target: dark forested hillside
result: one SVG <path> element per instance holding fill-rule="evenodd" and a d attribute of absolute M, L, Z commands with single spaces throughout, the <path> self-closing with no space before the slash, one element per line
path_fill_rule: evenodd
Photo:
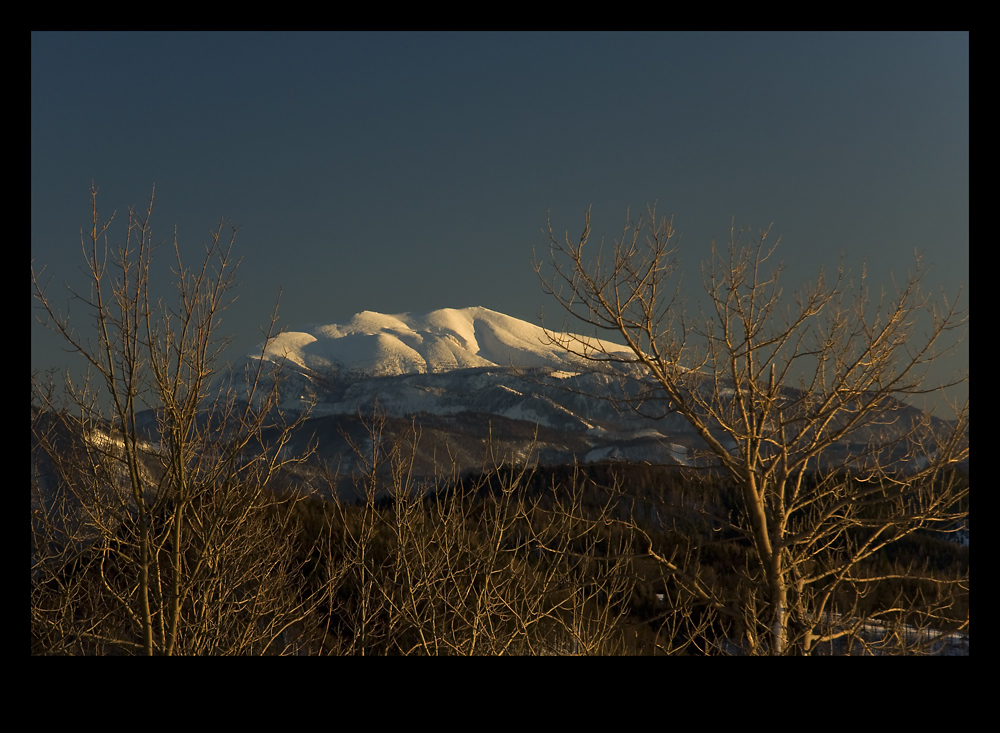
<path fill-rule="evenodd" d="M 529 467 L 509 462 L 431 482 L 413 471 L 412 453 L 401 440 L 378 445 L 376 424 L 368 423 L 370 454 L 355 454 L 350 475 L 301 465 L 272 479 L 265 492 L 248 496 L 205 493 L 182 509 L 170 501 L 143 519 L 120 504 L 113 521 L 84 521 L 104 493 L 85 489 L 114 471 L 66 471 L 66 461 L 47 459 L 39 483 L 61 466 L 60 492 L 73 500 L 33 507 L 32 654 L 130 654 L 143 651 L 141 627 L 135 623 L 135 574 L 142 565 L 133 541 L 143 522 L 155 539 L 153 617 L 158 625 L 174 602 L 180 605 L 177 651 L 202 654 L 761 654 L 757 630 L 768 623 L 754 597 L 754 547 L 746 541 L 738 486 L 711 474 L 670 466 L 617 462 Z M 797 628 L 833 638 L 810 646 L 809 654 L 844 653 L 845 639 L 866 654 L 941 651 L 905 635 L 906 628 L 968 631 L 969 547 L 940 534 L 913 531 L 853 568 L 877 580 L 822 579 L 822 570 L 865 545 L 863 520 L 858 527 L 824 548 L 801 576 L 819 577 L 801 592 L 834 591 L 820 617 L 794 620 Z M 114 465 L 116 454 L 63 434 L 55 442 L 34 441 L 33 461 L 41 444 L 60 447 L 79 469 L 81 458 Z M 62 532 L 71 518 L 88 532 L 68 553 Z M 884 643 L 872 637 L 871 618 L 888 628 Z M 169 563 L 179 537 L 185 555 Z M 855 614 L 870 626 L 850 628 Z M 52 422 L 35 417 L 35 431 Z M 226 529 L 225 542 L 211 527 Z M 175 586 L 174 566 L 184 574 Z"/>

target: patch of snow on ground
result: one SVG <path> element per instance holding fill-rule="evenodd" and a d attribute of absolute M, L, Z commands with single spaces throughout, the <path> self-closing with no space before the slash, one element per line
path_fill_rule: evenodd
<path fill-rule="evenodd" d="M 579 372 L 573 372 L 561 370 L 554 370 L 549 373 L 550 377 L 558 379 L 566 379 L 576 377 L 579 375 Z"/>

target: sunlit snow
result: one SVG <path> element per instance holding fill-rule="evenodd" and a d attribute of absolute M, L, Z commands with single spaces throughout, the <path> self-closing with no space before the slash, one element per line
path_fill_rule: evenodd
<path fill-rule="evenodd" d="M 381 376 L 415 373 L 434 373 L 470 367 L 546 367 L 560 370 L 560 377 L 573 375 L 572 367 L 579 367 L 579 359 L 552 343 L 540 327 L 482 307 L 472 307 L 461 309 L 443 309 L 424 314 L 408 313 L 389 315 L 367 311 L 357 314 L 348 323 L 313 326 L 303 331 L 286 331 L 270 343 L 264 351 L 264 358 L 277 363 L 285 359 L 307 369 L 328 370 L 332 367 L 345 372 Z M 628 354 L 625 347 L 590 338 L 588 342 L 614 353 Z M 259 357 L 259 351 L 250 357 Z"/>

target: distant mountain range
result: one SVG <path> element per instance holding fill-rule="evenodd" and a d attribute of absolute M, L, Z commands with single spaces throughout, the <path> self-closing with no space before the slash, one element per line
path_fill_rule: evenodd
<path fill-rule="evenodd" d="M 488 446 L 496 457 L 517 460 L 531 453 L 547 464 L 617 460 L 683 465 L 697 464 L 702 441 L 684 419 L 663 409 L 659 419 L 641 418 L 621 402 L 624 396 L 647 392 L 656 396 L 655 385 L 623 367 L 584 361 L 554 344 L 542 328 L 483 307 L 390 315 L 364 311 L 344 324 L 319 325 L 285 333 L 236 364 L 236 373 L 262 366 L 267 375 L 280 366 L 280 408 L 290 414 L 309 409 L 309 418 L 295 442 L 317 439 L 320 456 L 350 470 L 352 463 L 346 440 L 364 441 L 362 420 L 378 411 L 402 434 L 415 427 L 422 433 L 418 466 L 430 472 L 435 462 L 452 461 L 459 471 L 481 468 Z M 900 403 L 896 429 L 901 431 L 922 413 Z M 847 455 L 853 442 L 868 440 L 869 432 L 855 434 L 831 453 Z M 624 346 L 587 339 L 610 353 L 629 354 Z M 220 380 L 218 390 L 231 384 Z M 645 400 L 655 409 L 655 398 Z"/>

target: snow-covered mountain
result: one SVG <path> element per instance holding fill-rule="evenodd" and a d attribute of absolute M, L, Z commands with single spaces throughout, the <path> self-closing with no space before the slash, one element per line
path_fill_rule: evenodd
<path fill-rule="evenodd" d="M 252 353 L 248 358 L 262 358 L 275 362 L 288 361 L 303 370 L 346 376 L 395 376 L 407 374 L 439 373 L 478 367 L 502 367 L 572 369 L 581 366 L 578 360 L 554 344 L 540 327 L 482 307 L 472 307 L 461 309 L 443 309 L 424 314 L 407 313 L 388 315 L 367 311 L 357 314 L 348 323 L 313 326 L 301 331 L 285 331 L 261 352 Z M 627 353 L 627 348 L 611 343 L 588 338 L 588 342 L 614 352 Z"/>
<path fill-rule="evenodd" d="M 343 324 L 322 325 L 285 333 L 247 355 L 243 368 L 255 368 L 263 359 L 266 369 L 281 367 L 281 409 L 293 411 L 309 407 L 311 416 L 370 413 L 375 406 L 389 415 L 485 413 L 562 429 L 588 430 L 609 419 L 620 422 L 620 416 L 602 400 L 593 400 L 580 394 L 611 394 L 616 381 L 613 374 L 562 349 L 540 327 L 482 307 L 443 309 L 424 314 L 409 313 L 389 315 L 365 311 Z M 584 336 L 560 334 L 559 338 L 569 338 L 613 354 L 629 355 L 626 347 Z"/>
<path fill-rule="evenodd" d="M 340 461 L 340 431 L 357 429 L 353 419 L 378 413 L 411 422 L 415 417 L 437 448 L 463 456 L 462 467 L 481 465 L 484 442 L 492 442 L 501 453 L 523 455 L 530 450 L 548 463 L 621 459 L 685 464 L 694 433 L 677 415 L 651 422 L 617 408 L 611 397 L 622 394 L 621 369 L 609 369 L 582 359 L 557 346 L 539 326 L 481 307 L 386 315 L 365 310 L 342 324 L 323 324 L 286 332 L 249 353 L 235 372 L 263 367 L 262 374 L 280 368 L 280 408 L 288 413 L 309 409 L 309 429 L 322 432 L 321 451 Z M 569 339 L 612 354 L 630 354 L 622 345 L 569 334 Z"/>
<path fill-rule="evenodd" d="M 585 361 L 563 349 L 538 326 L 480 307 L 389 315 L 364 311 L 343 324 L 318 325 L 287 332 L 249 354 L 237 369 L 280 374 L 280 409 L 287 412 L 309 411 L 311 435 L 326 432 L 320 443 L 330 451 L 349 420 L 379 412 L 392 418 L 423 421 L 438 438 L 436 448 L 481 445 L 487 438 L 510 453 L 523 454 L 533 440 L 535 454 L 548 463 L 613 459 L 689 465 L 702 444 L 688 422 L 664 409 L 657 419 L 641 418 L 622 404 L 622 397 L 653 388 L 643 402 L 647 411 L 656 411 L 658 390 L 636 372 L 630 375 L 625 367 Z M 626 347 L 581 336 L 556 335 L 556 339 L 587 343 L 609 354 L 629 355 Z M 829 453 L 830 460 L 839 461 L 871 436 L 858 431 Z M 901 413 L 914 413 L 898 423 L 899 430 L 920 412 L 900 405 Z M 470 465 L 480 461 L 474 450 L 467 453 Z M 488 433 L 478 434 L 478 426 L 492 425 Z M 796 390 L 788 390 L 789 401 L 795 401 Z"/>

